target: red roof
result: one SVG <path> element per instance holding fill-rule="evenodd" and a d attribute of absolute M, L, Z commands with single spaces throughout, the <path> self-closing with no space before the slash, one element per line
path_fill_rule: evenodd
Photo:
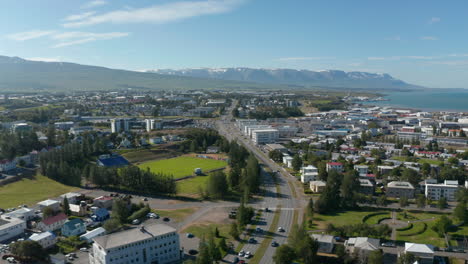
<path fill-rule="evenodd" d="M 342 166 L 343 164 L 339 162 L 329 162 L 326 164 L 333 166 Z"/>
<path fill-rule="evenodd" d="M 376 177 L 375 174 L 368 174 L 365 176 L 370 177 Z"/>
<path fill-rule="evenodd" d="M 12 162 L 12 161 L 5 159 L 4 160 L 0 160 L 0 164 L 7 164 Z"/>
<path fill-rule="evenodd" d="M 46 225 L 50 225 L 57 222 L 64 220 L 68 218 L 66 214 L 62 213 L 56 215 L 43 220 L 42 222 Z"/>

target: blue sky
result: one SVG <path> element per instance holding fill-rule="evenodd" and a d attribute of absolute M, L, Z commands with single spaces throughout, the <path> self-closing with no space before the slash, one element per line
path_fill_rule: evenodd
<path fill-rule="evenodd" d="M 134 70 L 162 68 L 217 67 L 291 68 L 316 70 L 335 69 L 350 71 L 384 72 L 411 83 L 432 87 L 468 88 L 468 15 L 468 2 L 463 0 L 444 1 L 434 0 L 399 0 L 387 1 L 365 0 L 159 0 L 75 0 L 71 1 L 55 0 L 22 0 L 18 1 L 3 1 L 0 11 L 0 54 L 36 60 L 64 61 Z"/>

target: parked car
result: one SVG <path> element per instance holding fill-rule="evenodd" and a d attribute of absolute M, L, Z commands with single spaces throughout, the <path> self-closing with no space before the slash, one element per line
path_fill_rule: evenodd
<path fill-rule="evenodd" d="M 247 258 L 247 259 L 251 257 L 252 256 L 250 252 L 251 251 L 247 251 L 245 254 L 245 258 Z"/>
<path fill-rule="evenodd" d="M 271 244 L 272 247 L 277 247 L 280 245 L 275 241 L 274 240 Z"/>
<path fill-rule="evenodd" d="M 166 217 L 165 218 L 164 216 L 163 221 L 168 222 L 170 221 L 170 218 Z"/>
<path fill-rule="evenodd" d="M 191 255 L 195 255 L 199 252 L 197 250 L 191 249 L 187 252 Z"/>
<path fill-rule="evenodd" d="M 243 257 L 245 254 L 245 253 L 242 249 L 238 254 L 239 257 Z"/>
<path fill-rule="evenodd" d="M 239 262 L 239 258 L 237 257 L 236 256 L 232 262 L 233 264 L 237 264 Z"/>
<path fill-rule="evenodd" d="M 248 242 L 254 244 L 258 241 L 254 240 L 256 239 L 252 237 L 250 238 L 249 238 Z"/>
<path fill-rule="evenodd" d="M 191 233 L 187 233 L 186 236 L 188 238 L 192 238 L 195 236 Z"/>
<path fill-rule="evenodd" d="M 282 227 L 278 227 L 278 232 L 285 232 L 285 229 Z"/>
<path fill-rule="evenodd" d="M 384 247 L 396 247 L 396 246 L 395 242 L 391 241 L 389 241 L 381 243 L 381 246 Z"/>
<path fill-rule="evenodd" d="M 84 247 L 79 249 L 81 250 L 80 251 L 84 252 L 88 252 L 88 249 Z"/>
<path fill-rule="evenodd" d="M 263 233 L 263 229 L 259 227 L 257 227 L 256 230 L 256 232 L 261 233 Z"/>
<path fill-rule="evenodd" d="M 140 224 L 140 220 L 136 219 L 135 218 L 132 222 L 133 225 L 137 225 Z"/>

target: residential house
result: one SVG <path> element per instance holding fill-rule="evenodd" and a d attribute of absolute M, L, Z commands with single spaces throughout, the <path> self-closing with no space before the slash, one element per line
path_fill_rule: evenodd
<path fill-rule="evenodd" d="M 113 198 L 109 196 L 102 196 L 95 198 L 93 201 L 93 205 L 97 207 L 109 209 L 112 207 L 113 202 Z"/>
<path fill-rule="evenodd" d="M 319 245 L 318 252 L 327 253 L 332 253 L 334 246 L 334 242 L 333 244 L 334 238 L 334 237 L 330 235 L 318 234 L 312 234 L 312 237 L 317 241 Z"/>
<path fill-rule="evenodd" d="M 292 168 L 292 163 L 293 157 L 292 157 L 288 155 L 284 155 L 283 158 L 283 164 L 285 164 L 288 168 Z"/>
<path fill-rule="evenodd" d="M 16 160 L 11 160 L 3 159 L 5 160 L 0 160 L 0 172 L 6 172 L 15 169 L 17 164 L 16 165 Z"/>
<path fill-rule="evenodd" d="M 104 208 L 98 208 L 91 217 L 93 220 L 94 221 L 98 222 L 102 222 L 110 218 L 110 215 L 108 210 Z"/>
<path fill-rule="evenodd" d="M 420 259 L 419 260 L 418 263 L 422 264 L 427 263 L 433 263 L 434 255 L 434 246 L 427 244 L 423 244 L 411 243 L 405 242 L 405 248 L 404 252 L 405 254 L 409 253 Z"/>
<path fill-rule="evenodd" d="M 415 194 L 415 189 L 413 185 L 411 183 L 402 181 L 393 181 L 389 183 L 388 182 L 386 193 L 387 197 L 399 198 L 404 197 L 411 199 L 414 198 Z"/>
<path fill-rule="evenodd" d="M 69 207 L 71 214 L 75 216 L 85 216 L 87 213 L 87 206 L 85 202 L 83 200 L 83 203 L 81 203 L 78 205 L 74 204 L 70 204 Z"/>
<path fill-rule="evenodd" d="M 366 176 L 368 174 L 368 170 L 369 166 L 365 165 L 355 165 L 354 168 L 359 174 L 359 176 Z"/>
<path fill-rule="evenodd" d="M 60 202 L 55 200 L 48 199 L 43 201 L 37 204 L 40 210 L 43 211 L 44 211 L 45 208 L 50 208 L 56 212 L 60 210 Z"/>
<path fill-rule="evenodd" d="M 335 170 L 339 172 L 342 172 L 343 170 L 343 164 L 339 162 L 328 162 L 326 165 L 326 171 L 329 172 L 331 170 Z"/>
<path fill-rule="evenodd" d="M 68 219 L 67 215 L 63 213 L 58 214 L 45 219 L 37 224 L 37 229 L 38 229 L 45 232 L 48 231 L 54 231 L 60 229 Z"/>
<path fill-rule="evenodd" d="M 29 238 L 29 240 L 34 241 L 35 241 L 38 243 L 45 249 L 52 247 L 56 244 L 57 240 L 56 236 L 51 232 L 49 231 L 45 232 L 32 234 Z"/>
<path fill-rule="evenodd" d="M 318 177 L 318 170 L 315 166 L 311 165 L 307 165 L 309 166 L 302 167 L 301 170 L 301 182 L 304 183 L 308 183 L 308 182 L 316 180 Z"/>
<path fill-rule="evenodd" d="M 380 245 L 380 241 L 379 239 L 364 237 L 352 237 L 345 241 L 344 245 L 347 250 L 351 253 L 357 252 L 360 253 L 364 252 L 365 253 L 369 253 L 372 251 L 378 250 Z"/>
<path fill-rule="evenodd" d="M 312 192 L 316 193 L 320 193 L 324 190 L 326 186 L 326 182 L 322 181 L 310 181 L 310 188 Z"/>
<path fill-rule="evenodd" d="M 84 222 L 80 219 L 77 218 L 66 221 L 62 227 L 61 230 L 62 235 L 66 237 L 74 236 L 78 236 L 85 233 L 86 231 L 86 226 Z"/>
<path fill-rule="evenodd" d="M 375 186 L 374 185 L 370 180 L 366 179 L 359 179 L 360 184 L 359 191 L 361 193 L 367 195 L 373 195 L 375 190 Z"/>
<path fill-rule="evenodd" d="M 106 230 L 102 227 L 98 227 L 100 228 L 97 228 L 87 232 L 84 234 L 80 236 L 80 240 L 84 240 L 88 243 L 92 243 L 94 238 L 101 236 L 106 234 Z"/>
<path fill-rule="evenodd" d="M 82 196 L 83 198 L 83 194 L 79 193 L 70 192 L 62 195 L 60 195 L 61 200 L 63 201 L 65 198 L 66 197 L 70 205 L 71 204 L 75 204 L 79 201 Z"/>

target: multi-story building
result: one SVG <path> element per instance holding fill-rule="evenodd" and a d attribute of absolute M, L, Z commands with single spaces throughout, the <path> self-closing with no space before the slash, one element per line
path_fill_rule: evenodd
<path fill-rule="evenodd" d="M 442 198 L 443 197 L 445 197 L 447 201 L 455 201 L 456 199 L 456 192 L 461 188 L 458 184 L 458 181 L 455 181 L 445 180 L 443 184 L 429 184 L 429 183 L 425 185 L 425 195 L 428 199 L 433 200 L 438 200 Z"/>
<path fill-rule="evenodd" d="M 339 172 L 342 172 L 343 170 L 343 164 L 339 162 L 328 162 L 326 165 L 326 171 L 329 172 L 331 170 L 335 170 Z"/>
<path fill-rule="evenodd" d="M 1 216 L 0 221 L 0 242 L 3 242 L 12 238 L 18 237 L 19 236 L 24 233 L 25 229 L 27 228 L 26 221 L 17 218 L 13 218 L 6 216 Z"/>
<path fill-rule="evenodd" d="M 393 181 L 389 183 L 388 182 L 386 193 L 387 197 L 399 198 L 403 197 L 410 198 L 414 198 L 415 190 L 414 186 L 410 183 L 409 182 L 397 181 Z"/>
<path fill-rule="evenodd" d="M 318 170 L 315 166 L 311 165 L 307 165 L 309 166 L 303 167 L 301 169 L 301 182 L 303 183 L 307 183 L 311 181 L 315 181 L 318 177 Z"/>
<path fill-rule="evenodd" d="M 368 167 L 370 166 L 364 165 L 355 165 L 354 168 L 359 174 L 359 176 L 366 176 L 368 173 Z"/>
<path fill-rule="evenodd" d="M 107 263 L 117 264 L 132 263 L 137 264 L 156 263 L 160 264 L 173 263 L 178 263 L 181 258 L 179 236 L 175 228 L 163 224 L 154 224 L 131 229 L 120 232 L 94 238 L 94 242 L 93 247 L 89 254 L 89 264 L 109 264 Z"/>
<path fill-rule="evenodd" d="M 254 143 L 258 145 L 263 144 L 274 143 L 278 140 L 279 136 L 279 133 L 277 129 L 263 129 L 259 130 L 254 130 L 252 134 L 252 139 Z"/>
<path fill-rule="evenodd" d="M 37 233 L 34 234 L 29 237 L 29 240 L 35 241 L 39 243 L 42 247 L 46 249 L 51 247 L 55 245 L 57 241 L 57 239 L 55 235 L 52 232 L 48 231 L 47 232 Z"/>
<path fill-rule="evenodd" d="M 360 185 L 359 192 L 368 195 L 373 195 L 375 189 L 374 185 L 370 180 L 366 179 L 359 179 Z"/>
<path fill-rule="evenodd" d="M 152 131 L 150 130 L 158 129 L 162 129 L 163 126 L 161 125 L 163 124 L 161 120 L 149 119 L 145 119 L 147 133 L 148 132 Z"/>
<path fill-rule="evenodd" d="M 111 119 L 111 132 L 114 133 L 118 133 L 124 131 L 130 131 L 130 127 L 131 119 L 125 118 L 121 118 L 117 119 Z"/>

